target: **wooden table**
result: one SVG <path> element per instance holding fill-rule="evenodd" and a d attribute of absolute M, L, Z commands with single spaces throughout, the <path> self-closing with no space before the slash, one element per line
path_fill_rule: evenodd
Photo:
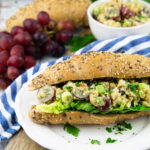
<path fill-rule="evenodd" d="M 5 149 L 6 150 L 48 150 L 42 147 L 38 144 L 29 138 L 23 130 L 22 128 L 9 142 Z"/>

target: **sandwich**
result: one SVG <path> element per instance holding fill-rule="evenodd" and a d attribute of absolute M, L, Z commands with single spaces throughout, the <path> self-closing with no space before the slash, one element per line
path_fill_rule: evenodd
<path fill-rule="evenodd" d="M 150 113 L 150 79 L 149 81 L 150 73 L 150 59 L 141 55 L 133 54 L 112 53 L 108 52 L 91 52 L 86 54 L 76 55 L 72 56 L 71 58 L 51 66 L 46 69 L 40 74 L 35 77 L 28 85 L 29 90 L 37 90 L 37 98 L 41 103 L 37 105 L 33 105 L 29 111 L 29 116 L 31 120 L 37 123 L 42 124 L 67 124 L 65 123 L 74 124 L 98 124 L 107 125 L 112 123 L 130 119 L 133 119 L 137 117 L 149 115 Z"/>

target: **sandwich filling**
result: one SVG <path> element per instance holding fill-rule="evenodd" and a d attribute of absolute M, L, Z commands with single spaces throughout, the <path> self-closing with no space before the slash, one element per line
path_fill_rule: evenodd
<path fill-rule="evenodd" d="M 40 88 L 37 93 L 37 97 L 41 102 L 42 103 L 36 106 L 36 110 L 42 112 L 58 114 L 61 113 L 68 111 L 81 111 L 98 114 L 117 113 L 125 113 L 135 111 L 143 111 L 150 110 L 150 87 L 148 79 L 127 80 L 123 79 L 117 79 L 107 80 L 103 79 L 103 80 L 78 81 L 69 81 L 69 82 L 53 86 L 47 85 L 43 87 Z"/>

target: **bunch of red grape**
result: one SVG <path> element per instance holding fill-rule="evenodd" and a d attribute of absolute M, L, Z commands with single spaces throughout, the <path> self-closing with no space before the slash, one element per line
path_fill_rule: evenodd
<path fill-rule="evenodd" d="M 25 20 L 24 19 L 23 26 L 15 26 L 12 28 L 10 33 L 6 31 L 0 32 L 0 89 L 4 89 L 15 79 L 27 69 L 35 65 L 37 59 L 41 59 L 44 55 L 49 56 L 58 57 L 62 56 L 65 52 L 65 49 L 64 44 L 68 43 L 71 39 L 73 35 L 74 27 L 71 21 L 62 21 L 57 24 L 56 22 L 49 17 L 48 13 L 41 11 L 38 15 L 36 20 L 29 18 Z"/>

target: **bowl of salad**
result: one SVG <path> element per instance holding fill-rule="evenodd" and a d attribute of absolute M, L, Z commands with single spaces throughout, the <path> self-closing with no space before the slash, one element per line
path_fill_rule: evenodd
<path fill-rule="evenodd" d="M 90 27 L 92 32 L 98 40 L 102 40 L 128 35 L 149 34 L 150 32 L 150 3 L 140 0 L 100 0 L 95 2 L 90 5 L 87 11 L 88 16 L 89 24 Z"/>

